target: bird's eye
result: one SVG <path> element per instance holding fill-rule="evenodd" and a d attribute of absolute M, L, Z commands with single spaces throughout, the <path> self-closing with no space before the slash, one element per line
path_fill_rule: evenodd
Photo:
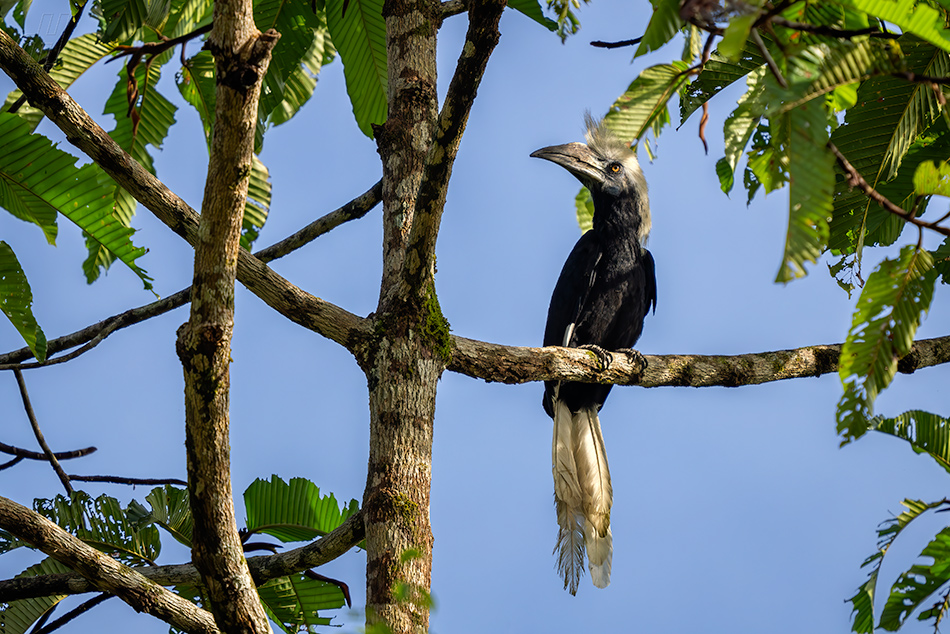
<path fill-rule="evenodd" d="M 615 174 L 621 172 L 622 168 L 620 164 L 618 163 L 613 163 L 609 165 L 610 172 L 615 173 Z"/>

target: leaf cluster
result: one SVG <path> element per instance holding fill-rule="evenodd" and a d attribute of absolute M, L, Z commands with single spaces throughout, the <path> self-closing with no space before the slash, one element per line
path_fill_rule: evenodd
<path fill-rule="evenodd" d="M 71 496 L 35 500 L 34 509 L 84 542 L 130 566 L 154 566 L 161 551 L 160 528 L 186 547 L 191 547 L 192 521 L 187 490 L 170 486 L 156 487 L 145 497 L 144 504 L 133 499 L 124 509 L 115 498 L 104 495 L 94 498 L 78 490 Z M 295 478 L 286 483 L 274 474 L 269 481 L 258 479 L 244 492 L 246 510 L 245 549 L 254 549 L 249 538 L 256 534 L 269 534 L 283 543 L 312 540 L 335 529 L 358 510 L 357 500 L 341 507 L 333 495 L 321 495 L 318 487 L 308 480 Z M 288 634 L 331 624 L 331 618 L 320 613 L 340 608 L 349 601 L 344 585 L 308 572 L 270 579 L 258 588 L 265 610 L 272 621 Z M 0 614 L 5 634 L 22 634 L 54 608 L 66 596 L 54 596 L 16 600 L 0 606 Z M 18 578 L 71 572 L 50 557 L 18 574 Z M 198 604 L 205 604 L 202 587 L 182 583 L 173 590 Z M 30 548 L 27 544 L 0 530 L 0 556 L 18 548 Z"/>
<path fill-rule="evenodd" d="M 945 284 L 950 250 L 947 203 L 950 192 L 950 112 L 947 108 L 947 87 L 950 83 L 950 7 L 947 3 L 861 0 L 719 3 L 654 0 L 654 13 L 635 55 L 660 49 L 680 33 L 686 39 L 682 59 L 645 68 L 608 110 L 605 119 L 618 136 L 636 144 L 670 124 L 670 103 L 678 96 L 680 126 L 702 109 L 699 134 L 704 144 L 709 102 L 744 79 L 746 88 L 723 124 L 724 155 L 715 165 L 723 193 L 730 194 L 740 179 L 749 202 L 761 190 L 767 194 L 788 187 L 788 229 L 775 280 L 784 284 L 803 277 L 825 257 L 832 275 L 848 293 L 862 287 L 838 364 L 843 393 L 835 415 L 843 444 L 873 430 L 901 437 L 948 468 L 947 419 L 915 410 L 893 419 L 875 417 L 874 400 L 893 380 L 900 359 L 909 353 L 919 324 L 928 311 L 938 283 Z M 950 528 L 940 532 L 921 554 L 934 562 L 912 566 L 894 585 L 876 627 L 893 630 L 950 583 Z M 873 568 L 868 581 L 851 600 L 855 611 L 854 631 L 871 632 L 875 627 L 873 602 L 880 562 L 890 544 L 908 523 L 927 510 L 946 507 L 946 500 L 929 504 L 907 500 L 908 511 L 881 527 L 879 551 L 864 563 Z M 950 590 L 917 617 L 940 624 L 950 600 Z M 869 248 L 892 247 L 868 275 L 862 271 Z M 578 217 L 583 228 L 594 211 L 583 191 L 577 198 Z M 924 249 L 925 234 L 943 236 L 937 249 Z"/>

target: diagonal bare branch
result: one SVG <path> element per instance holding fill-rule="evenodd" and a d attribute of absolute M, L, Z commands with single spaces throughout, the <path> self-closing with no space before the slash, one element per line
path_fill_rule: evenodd
<path fill-rule="evenodd" d="M 218 630 L 211 615 L 187 600 L 149 580 L 134 569 L 126 566 L 86 544 L 41 515 L 0 495 L 0 527 L 17 537 L 32 544 L 38 549 L 76 571 L 93 584 L 95 589 L 114 594 L 138 611 L 144 611 L 186 632 L 193 634 L 218 634 Z"/>
<path fill-rule="evenodd" d="M 260 585 L 272 579 L 300 572 L 323 565 L 339 557 L 364 540 L 363 512 L 358 512 L 351 516 L 338 527 L 326 535 L 305 546 L 279 554 L 249 558 L 247 562 L 255 583 Z M 78 574 L 57 574 L 32 577 L 22 577 L 0 581 L 0 603 L 42 596 L 80 594 L 96 591 L 97 587 L 93 582 Z M 199 583 L 200 579 L 197 571 L 192 564 L 138 567 L 134 570 L 152 582 L 164 586 Z"/>
<path fill-rule="evenodd" d="M 49 463 L 65 488 L 68 495 L 72 494 L 73 490 L 68 477 L 65 473 L 56 456 L 47 443 L 36 418 L 22 372 L 18 369 L 13 370 L 19 389 L 25 412 L 28 418 L 38 444 L 42 449 L 46 459 Z"/>

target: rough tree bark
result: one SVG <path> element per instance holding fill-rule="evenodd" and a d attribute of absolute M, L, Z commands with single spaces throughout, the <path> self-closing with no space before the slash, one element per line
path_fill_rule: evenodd
<path fill-rule="evenodd" d="M 177 347 L 185 377 L 186 451 L 191 508 L 194 521 L 192 557 L 207 592 L 209 606 L 222 632 L 265 634 L 271 629 L 246 562 L 234 515 L 230 469 L 229 412 L 229 367 L 234 318 L 234 285 L 236 277 L 240 235 L 253 156 L 258 104 L 262 82 L 269 64 L 271 52 L 280 36 L 274 30 L 261 34 L 254 25 L 251 0 L 215 0 L 213 28 L 207 41 L 216 63 L 216 106 L 209 165 L 196 246 L 190 320 L 179 329 Z"/>

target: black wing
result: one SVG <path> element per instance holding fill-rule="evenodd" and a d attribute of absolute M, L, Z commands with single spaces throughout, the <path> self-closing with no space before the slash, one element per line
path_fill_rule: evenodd
<path fill-rule="evenodd" d="M 588 231 L 578 240 L 563 267 L 551 298 L 543 342 L 544 346 L 553 346 L 573 345 L 572 340 L 565 341 L 565 335 L 569 327 L 573 327 L 580 318 L 588 295 L 596 280 L 596 270 L 603 253 L 593 231 Z"/>
<path fill-rule="evenodd" d="M 652 305 L 652 311 L 655 315 L 657 300 L 657 287 L 655 273 L 655 262 L 651 252 L 643 247 L 642 251 L 646 285 L 646 296 L 648 305 Z"/>

